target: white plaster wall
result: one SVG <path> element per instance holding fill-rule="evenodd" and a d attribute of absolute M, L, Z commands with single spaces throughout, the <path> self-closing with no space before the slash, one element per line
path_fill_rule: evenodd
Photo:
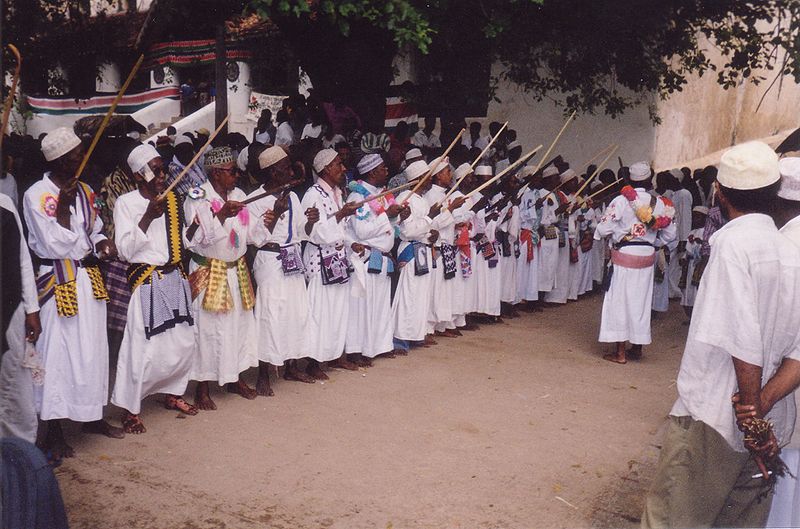
<path fill-rule="evenodd" d="M 586 169 L 580 166 L 598 152 L 612 143 L 620 144 L 619 150 L 609 161 L 607 168 L 618 169 L 617 154 L 627 166 L 638 161 L 651 159 L 655 141 L 655 134 L 646 106 L 639 106 L 614 119 L 604 114 L 593 115 L 578 114 L 566 130 L 549 157 L 560 154 L 579 172 Z M 566 120 L 563 107 L 558 107 L 550 100 L 537 101 L 515 84 L 502 81 L 496 93 L 501 102 L 490 101 L 487 118 L 477 120 L 483 123 L 482 133 L 488 133 L 488 124 L 492 121 L 503 122 L 509 120 L 508 128 L 516 131 L 524 153 L 539 145 L 543 145 L 540 156 L 544 154 Z"/>
<path fill-rule="evenodd" d="M 98 79 L 96 79 L 96 90 L 99 92 L 118 92 L 122 85 L 119 67 L 113 63 L 105 63 L 100 66 L 100 69 Z"/>
<path fill-rule="evenodd" d="M 227 81 L 227 87 L 228 109 L 230 116 L 228 128 L 229 132 L 237 132 L 242 133 L 248 139 L 252 138 L 252 132 L 256 124 L 246 119 L 250 96 L 252 90 L 251 85 L 251 74 L 250 65 L 245 62 L 237 61 L 239 68 L 239 77 L 235 82 Z"/>

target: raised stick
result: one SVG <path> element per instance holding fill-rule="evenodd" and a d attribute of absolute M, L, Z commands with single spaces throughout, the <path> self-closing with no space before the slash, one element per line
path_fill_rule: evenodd
<path fill-rule="evenodd" d="M 586 162 L 582 165 L 577 167 L 587 167 L 593 163 L 591 162 L 593 162 L 603 154 L 608 152 L 608 150 L 616 146 L 617 144 L 612 143 L 607 146 L 599 151 L 594 155 Z"/>
<path fill-rule="evenodd" d="M 369 196 L 363 200 L 354 203 L 357 207 L 361 207 L 364 204 L 374 200 L 382 198 L 387 195 L 392 194 L 412 186 L 415 183 L 412 181 L 382 192 L 375 195 Z"/>
<path fill-rule="evenodd" d="M 20 76 L 22 59 L 18 49 L 12 43 L 7 45 L 15 57 L 17 61 L 10 91 L 6 99 L 4 106 L 2 118 L 2 128 L 0 128 L 0 146 L 2 146 L 3 137 L 9 122 L 10 114 L 13 102 Z"/>
<path fill-rule="evenodd" d="M 533 173 L 534 174 L 540 169 L 544 161 L 550 154 L 565 130 L 570 123 L 573 119 L 577 111 L 573 111 L 566 121 L 548 149 L 543 156 L 537 165 Z M 530 184 L 530 181 L 522 187 L 518 193 L 518 196 L 521 196 Z"/>
<path fill-rule="evenodd" d="M 622 178 L 619 178 L 613 182 L 612 183 L 605 186 L 599 190 L 586 197 L 580 200 L 582 201 L 580 202 L 584 203 L 590 199 L 591 199 L 607 190 L 623 180 Z"/>
<path fill-rule="evenodd" d="M 195 155 L 162 194 L 157 197 L 156 201 L 160 201 L 164 199 L 169 192 L 176 186 L 189 170 L 197 161 L 211 143 L 226 124 L 231 115 L 227 115 L 214 131 L 203 146 L 199 149 Z"/>
<path fill-rule="evenodd" d="M 580 194 L 592 180 L 600 171 L 603 166 L 607 163 L 611 156 L 615 153 L 618 148 L 618 145 L 614 145 L 614 148 L 608 154 L 604 160 L 597 166 L 595 170 L 592 174 L 576 192 L 576 197 L 580 195 Z"/>
<path fill-rule="evenodd" d="M 92 141 L 83 158 L 81 163 L 76 172 L 75 179 L 79 179 L 88 162 L 90 157 L 109 122 L 117 106 L 136 74 L 144 59 L 144 54 L 141 54 L 123 85 L 115 98 L 97 130 Z"/>
<path fill-rule="evenodd" d="M 468 198 L 484 189 L 502 177 L 509 172 L 515 169 L 530 158 L 535 155 L 538 150 L 542 147 L 541 143 L 539 146 L 532 150 L 495 176 L 471 191 L 464 196 Z"/>
<path fill-rule="evenodd" d="M 438 157 L 436 164 L 429 168 L 428 172 L 421 178 L 419 180 L 409 195 L 403 202 L 401 205 L 405 206 L 410 196 L 414 194 L 434 172 L 461 138 L 465 131 L 463 127 L 458 135 L 453 140 L 444 153 Z"/>
<path fill-rule="evenodd" d="M 287 190 L 303 182 L 305 179 L 295 179 L 282 185 L 277 187 L 265 190 L 264 192 L 249 198 L 241 202 L 244 204 L 248 204 L 256 201 L 279 192 Z"/>
<path fill-rule="evenodd" d="M 443 203 L 449 196 L 457 190 L 462 181 L 469 175 L 478 163 L 499 137 L 500 135 L 510 122 L 506 121 L 483 150 L 470 165 L 470 169 L 457 181 L 445 195 L 439 204 Z"/>

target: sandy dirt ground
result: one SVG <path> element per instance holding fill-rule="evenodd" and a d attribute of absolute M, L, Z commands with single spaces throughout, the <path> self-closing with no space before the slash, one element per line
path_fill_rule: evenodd
<path fill-rule="evenodd" d="M 603 347 L 596 343 L 602 297 L 597 296 L 487 327 L 457 339 L 440 338 L 438 346 L 415 350 L 407 357 L 378 360 L 373 368 L 359 372 L 333 371 L 329 383 L 310 385 L 280 381 L 273 386 L 277 396 L 250 401 L 218 391 L 213 395 L 220 410 L 183 418 L 162 408 L 160 396 L 148 398 L 142 411 L 148 433 L 117 440 L 68 432 L 78 455 L 56 470 L 73 528 L 219 529 L 224 528 L 442 528 L 637 527 L 645 493 L 655 465 L 662 426 L 675 397 L 675 379 L 686 334 L 685 317 L 674 301 L 670 312 L 653 322 L 654 345 L 645 349 L 645 359 L 622 366 L 602 360 Z M 107 414 L 117 423 L 119 410 L 110 408 Z"/>

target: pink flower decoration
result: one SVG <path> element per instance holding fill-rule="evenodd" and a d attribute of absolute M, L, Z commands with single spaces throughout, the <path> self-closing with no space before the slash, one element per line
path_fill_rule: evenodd
<path fill-rule="evenodd" d="M 47 216 L 54 217 L 56 216 L 56 212 L 58 201 L 57 197 L 52 194 L 47 194 L 42 197 L 41 202 L 41 207 L 43 211 Z"/>
<path fill-rule="evenodd" d="M 656 229 L 663 229 L 669 226 L 671 222 L 671 218 L 667 216 L 661 216 L 656 219 L 656 223 L 655 225 Z"/>
<path fill-rule="evenodd" d="M 216 213 L 222 208 L 223 204 L 223 202 L 219 199 L 215 198 L 211 200 L 211 206 L 212 212 Z"/>
<path fill-rule="evenodd" d="M 239 221 L 242 226 L 248 226 L 249 222 L 249 212 L 247 208 L 245 207 L 240 210 L 237 216 Z"/>
<path fill-rule="evenodd" d="M 239 238 L 235 230 L 231 230 L 229 236 L 229 242 L 231 246 L 231 247 L 238 248 L 239 244 Z"/>
<path fill-rule="evenodd" d="M 639 237 L 640 238 L 645 236 L 646 234 L 646 229 L 644 225 L 640 223 L 638 223 L 633 226 L 631 230 L 631 234 L 635 237 Z"/>
<path fill-rule="evenodd" d="M 633 187 L 627 185 L 621 189 L 621 193 L 627 200 L 631 201 L 635 201 L 638 197 L 638 195 Z"/>

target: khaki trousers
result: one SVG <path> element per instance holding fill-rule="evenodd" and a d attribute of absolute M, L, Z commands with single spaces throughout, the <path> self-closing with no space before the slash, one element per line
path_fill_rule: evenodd
<path fill-rule="evenodd" d="M 647 496 L 641 523 L 641 528 L 765 527 L 773 494 L 758 500 L 768 488 L 762 478 L 752 478 L 753 474 L 761 473 L 750 454 L 735 451 L 713 428 L 688 416 L 680 417 L 670 416 L 668 429 L 657 466 L 656 475 Z"/>

